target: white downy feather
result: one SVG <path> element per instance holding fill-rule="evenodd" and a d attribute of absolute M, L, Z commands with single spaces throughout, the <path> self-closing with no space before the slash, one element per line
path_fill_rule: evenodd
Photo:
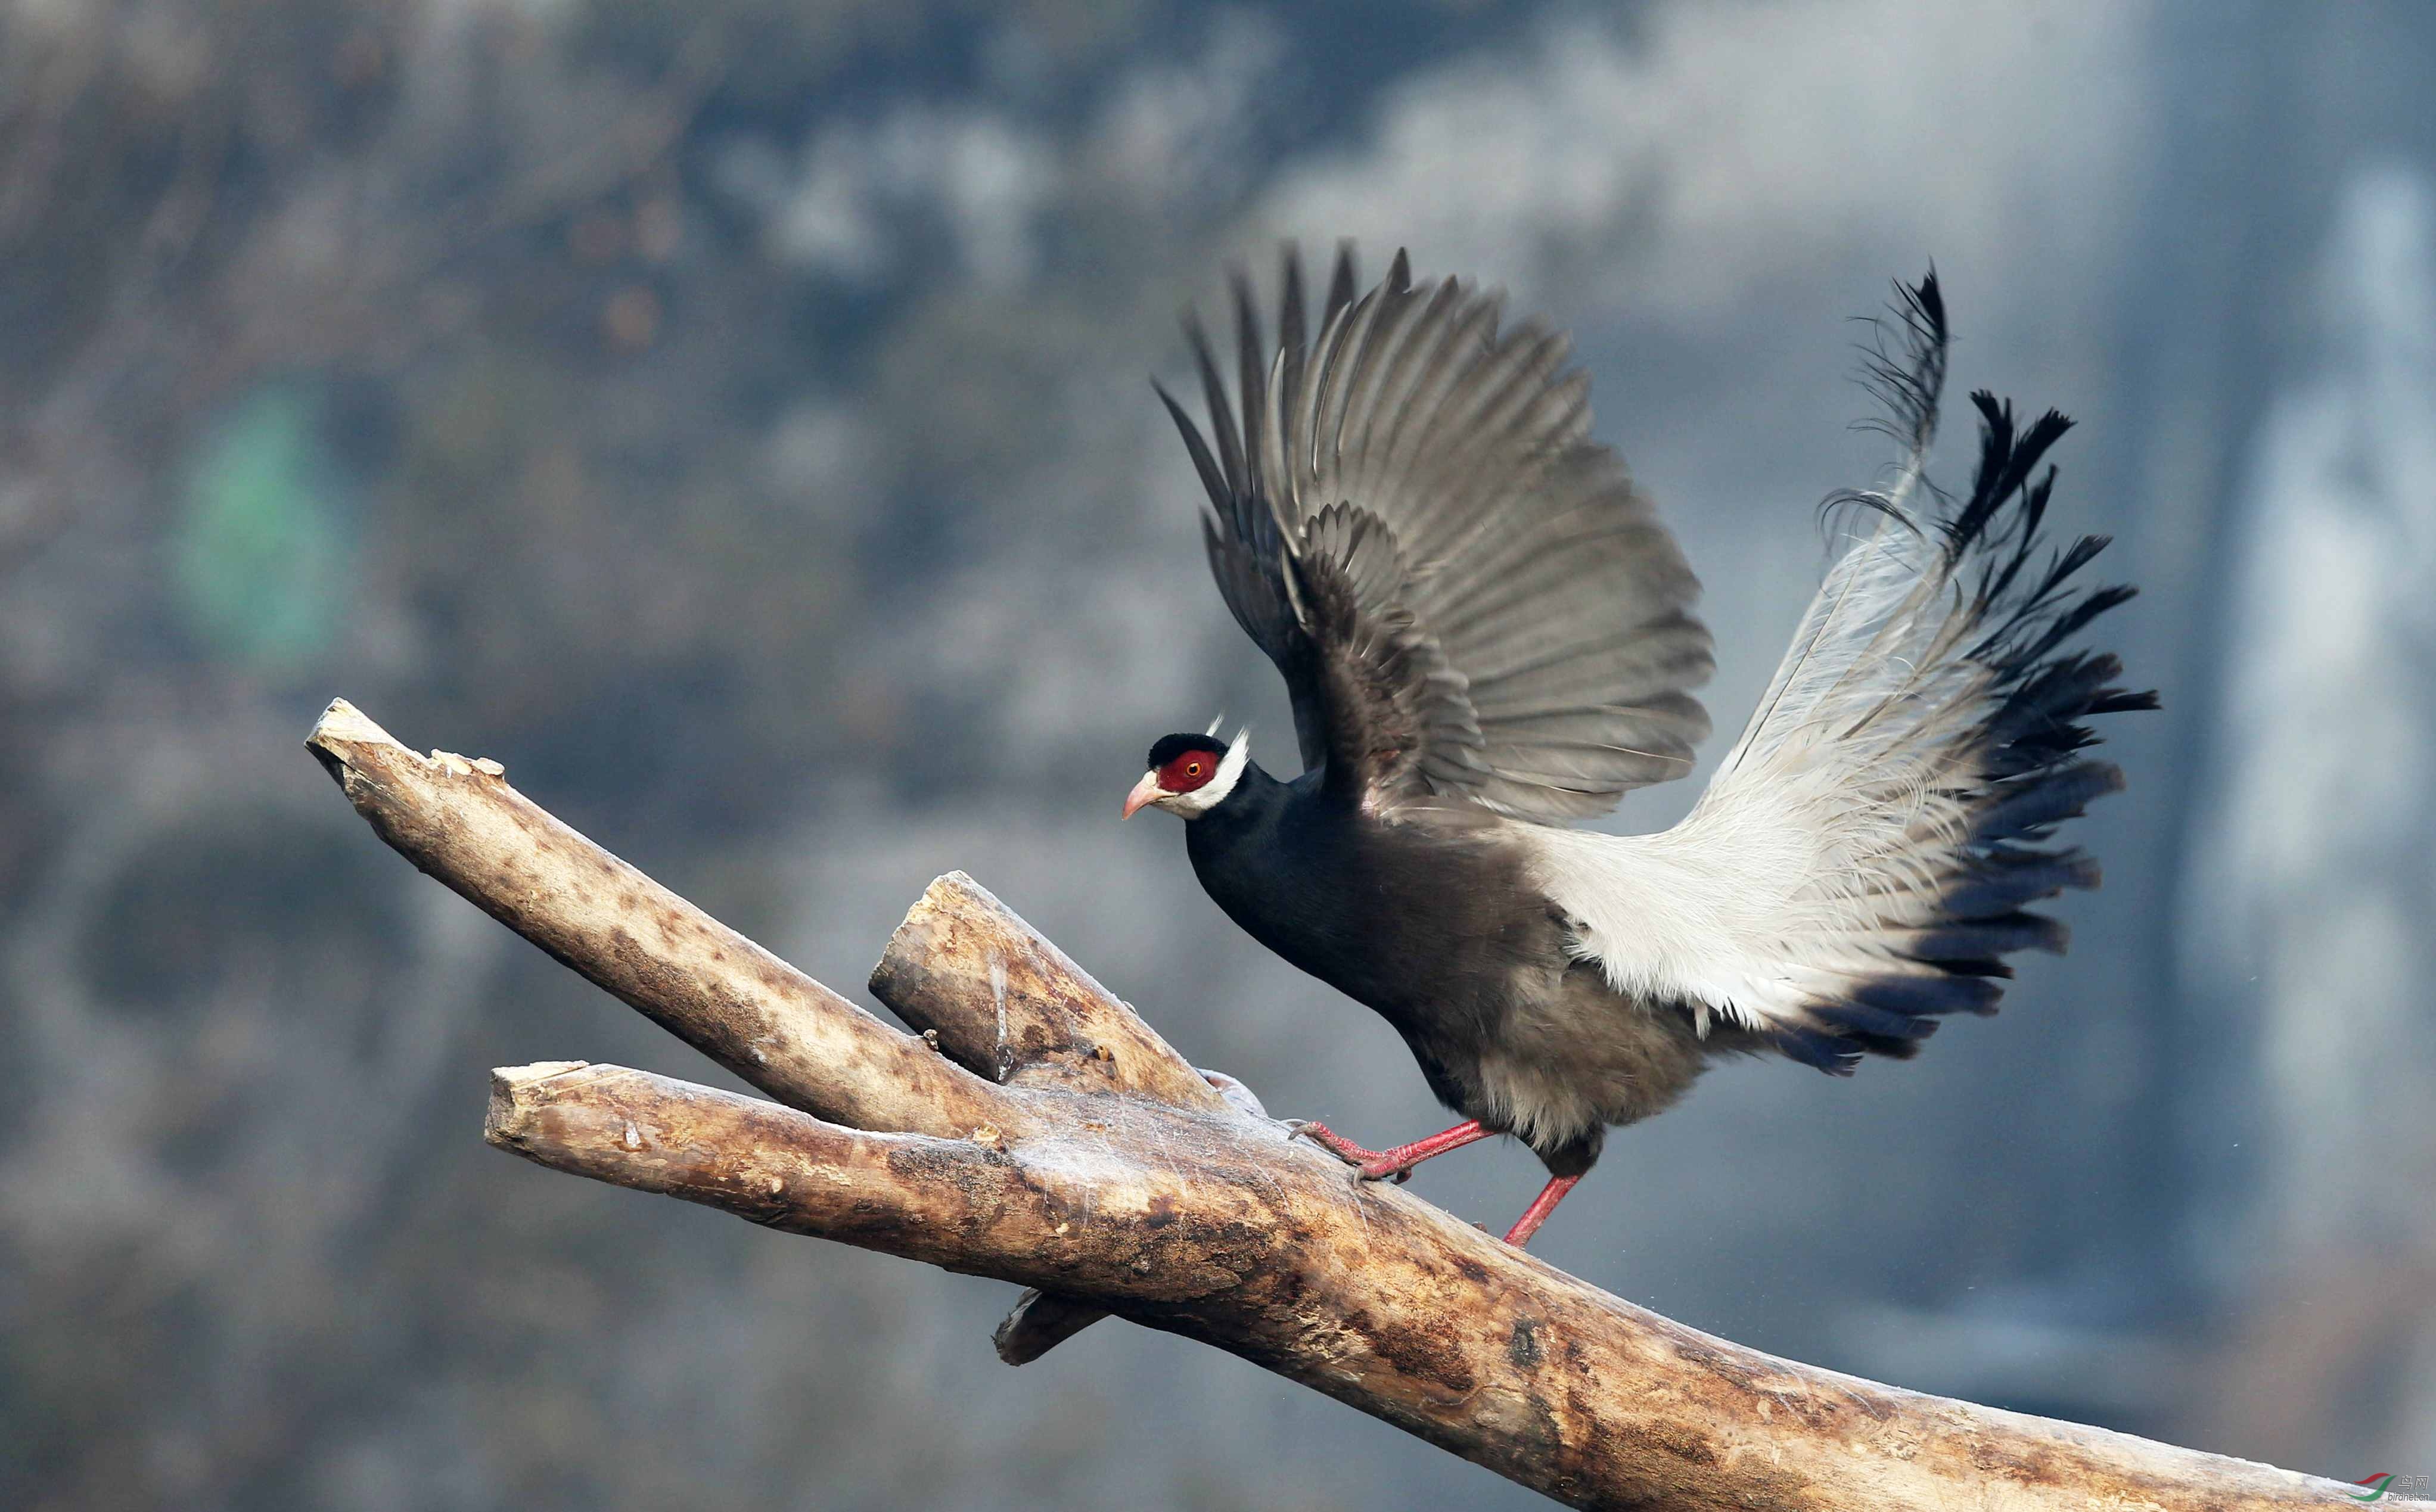
<path fill-rule="evenodd" d="M 1933 971 L 1905 957 L 1903 946 L 1936 918 L 1940 878 L 1958 861 L 1969 817 L 1954 791 L 1975 784 L 1995 688 L 1989 669 L 1965 657 L 1975 619 L 1939 542 L 1900 515 L 1919 478 L 1916 461 L 1889 494 L 1890 510 L 1833 565 L 1750 722 L 1691 814 L 1670 831 L 1638 837 L 1543 828 L 1529 834 L 1540 886 L 1573 918 L 1580 954 L 1599 964 L 1612 986 L 1642 1000 L 1688 1002 L 1704 1034 L 1714 1015 L 1753 1029 L 1803 1024 L 1805 1006 L 1833 999 L 1860 981 Z"/>

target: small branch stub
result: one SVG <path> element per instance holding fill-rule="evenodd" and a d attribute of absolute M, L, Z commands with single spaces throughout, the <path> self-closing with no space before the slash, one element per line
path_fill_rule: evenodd
<path fill-rule="evenodd" d="M 1088 1327 L 1109 1314 L 1085 1300 L 1028 1288 L 993 1335 L 993 1345 L 1002 1363 L 1018 1366 L 1031 1363 Z"/>

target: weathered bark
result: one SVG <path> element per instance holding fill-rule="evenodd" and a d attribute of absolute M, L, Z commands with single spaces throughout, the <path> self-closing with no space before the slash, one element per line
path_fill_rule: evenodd
<path fill-rule="evenodd" d="M 853 1127 L 956 1135 L 981 1124 L 1019 1125 L 1029 1117 L 1020 1104 L 840 997 L 572 830 L 508 786 L 498 764 L 446 755 L 416 756 L 343 701 L 337 701 L 319 721 L 307 744 L 379 836 L 416 865 L 558 960 L 775 1099 Z"/>
<path fill-rule="evenodd" d="M 1358 1183 L 1336 1159 L 1293 1139 L 1237 1086 L 1195 1073 L 1156 1034 L 967 878 L 942 878 L 900 930 L 874 979 L 881 998 L 936 1038 L 898 1034 L 676 899 L 513 793 L 492 764 L 409 754 L 346 704 L 335 703 L 308 742 L 383 838 L 434 876 L 787 1105 L 702 1087 L 640 1071 L 564 1062 L 496 1071 L 487 1138 L 548 1167 L 723 1208 L 756 1222 L 1037 1288 L 1000 1330 L 1000 1354 L 1020 1364 L 1105 1312 L 1227 1348 L 1562 1501 L 1592 1508 L 2243 1508 L 2354 1505 L 2339 1484 L 2087 1428 L 1917 1395 L 1755 1353 L 1679 1326 L 1591 1287 L 1388 1185 Z"/>
<path fill-rule="evenodd" d="M 1213 1110 L 1224 1105 L 1223 1096 L 1141 1019 L 990 894 L 959 872 L 934 881 L 896 932 L 868 982 L 873 995 L 916 1029 L 935 1031 L 940 1048 L 966 1067 L 1000 1082 L 1079 1083 L 1150 1097 L 1177 1105 Z"/>

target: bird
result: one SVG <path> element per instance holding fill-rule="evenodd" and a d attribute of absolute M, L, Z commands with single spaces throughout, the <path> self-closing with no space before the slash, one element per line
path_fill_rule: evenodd
<path fill-rule="evenodd" d="M 1719 1058 L 1775 1055 L 1841 1077 L 1868 1057 L 1909 1059 L 1947 1015 L 1993 1013 L 2018 950 L 2063 950 L 2065 929 L 2030 905 L 2099 881 L 2096 861 L 2054 831 L 2124 781 L 2117 766 L 2091 757 L 2091 716 L 2158 707 L 2156 693 L 2127 690 L 2119 657 L 2072 644 L 2135 589 L 2083 582 L 2106 537 L 2050 546 L 2044 521 L 2058 475 L 2047 455 L 2072 423 L 2054 409 L 2019 424 L 2010 403 L 1976 391 L 1977 455 L 1969 489 L 1947 492 L 1928 477 L 1951 339 L 1937 271 L 1896 289 L 1861 363 L 1897 456 L 1880 485 L 1828 495 L 1841 545 L 1750 718 L 1685 819 L 1655 834 L 1575 828 L 1637 788 L 1685 775 L 1711 723 L 1696 692 L 1715 668 L 1695 573 L 1649 497 L 1591 429 L 1587 382 L 1562 336 L 1534 319 L 1505 323 L 1502 295 L 1455 277 L 1416 283 L 1402 250 L 1379 284 L 1360 289 L 1350 243 L 1340 246 L 1315 322 L 1308 319 L 1299 255 L 1286 249 L 1273 344 L 1244 270 L 1232 273 L 1237 373 L 1232 395 L 1198 316 L 1184 317 L 1209 431 L 1155 378 L 1209 504 L 1200 518 L 1209 568 L 1231 617 L 1284 677 L 1303 771 L 1280 781 L 1251 757 L 1248 730 L 1171 734 L 1154 743 L 1122 814 L 1154 807 L 1183 818 L 1190 864 L 1209 898 L 1260 945 L 1383 1017 L 1408 1046 L 1431 1092 L 1463 1121 L 1429 1138 L 1372 1150 L 1314 1121 L 1291 1125 L 1369 1180 L 1404 1180 L 1420 1162 L 1493 1136 L 1517 1138 L 1546 1166 L 1547 1182 L 1504 1238 L 1522 1247 L 1600 1157 L 1607 1133 L 1666 1110 Z"/>

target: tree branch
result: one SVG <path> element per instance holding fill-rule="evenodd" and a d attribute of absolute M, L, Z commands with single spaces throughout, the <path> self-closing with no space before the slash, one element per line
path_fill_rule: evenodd
<path fill-rule="evenodd" d="M 488 1141 L 551 1169 L 714 1207 L 780 1230 L 837 1238 L 868 1248 L 948 1266 L 972 1249 L 979 1230 L 1016 1223 L 1037 1226 L 1038 1194 L 1022 1190 L 993 1130 L 962 1139 L 858 1132 L 760 1100 L 618 1067 L 554 1062 L 496 1070 L 484 1133 Z"/>
<path fill-rule="evenodd" d="M 936 1032 L 940 1048 L 967 1068 L 997 1080 L 1084 1077 L 1084 1084 L 1149 1096 L 1181 1106 L 1215 1109 L 1225 1104 L 1222 1095 L 1141 1019 L 980 885 L 959 871 L 934 880 L 896 932 L 869 982 L 873 995 L 916 1029 Z"/>
<path fill-rule="evenodd" d="M 1020 1126 L 1029 1120 L 1021 1104 L 835 994 L 567 827 L 508 786 L 499 764 L 446 755 L 417 756 L 341 699 L 325 710 L 306 744 L 380 838 L 430 875 L 558 960 L 775 1099 L 851 1126 L 957 1136 L 980 1124 Z"/>
<path fill-rule="evenodd" d="M 2085 1428 L 1913 1394 L 1745 1350 L 1631 1306 L 1486 1236 L 1394 1186 L 1358 1183 L 1336 1159 L 1291 1139 L 1244 1092 L 1196 1074 L 1161 1039 L 968 878 L 943 878 L 915 909 L 875 973 L 875 991 L 937 1040 L 898 1034 L 678 900 L 514 793 L 492 764 L 409 754 L 345 704 L 335 704 L 307 741 L 385 841 L 488 912 L 790 1107 L 621 1069 L 561 1062 L 496 1072 L 487 1138 L 549 1168 L 721 1208 L 755 1222 L 1039 1288 L 1000 1330 L 1000 1354 L 1019 1364 L 1105 1312 L 1224 1347 L 1575 1506 L 2252 1509 L 2353 1504 L 2337 1483 Z"/>

